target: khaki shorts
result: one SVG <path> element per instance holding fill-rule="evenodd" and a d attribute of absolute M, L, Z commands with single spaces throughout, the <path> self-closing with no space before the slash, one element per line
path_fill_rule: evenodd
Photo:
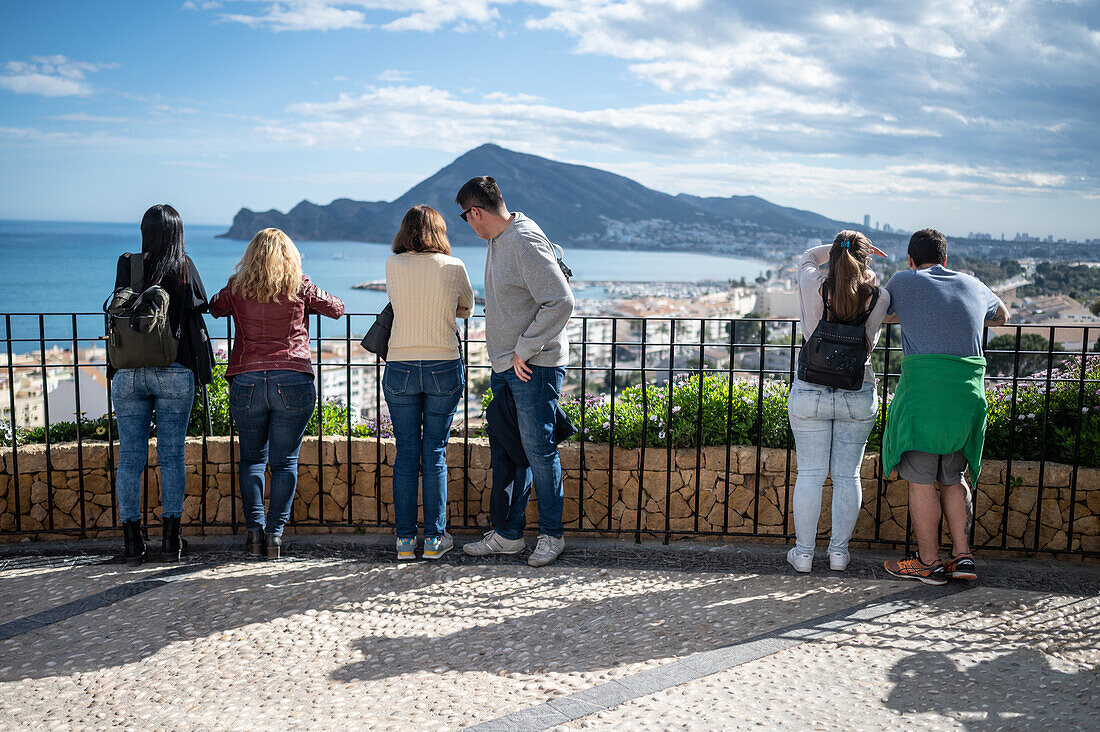
<path fill-rule="evenodd" d="M 938 482 L 942 486 L 947 486 L 966 483 L 964 475 L 968 465 L 967 457 L 961 452 L 945 455 L 940 455 L 912 450 L 903 453 L 896 469 L 901 477 L 912 483 L 928 485 Z"/>

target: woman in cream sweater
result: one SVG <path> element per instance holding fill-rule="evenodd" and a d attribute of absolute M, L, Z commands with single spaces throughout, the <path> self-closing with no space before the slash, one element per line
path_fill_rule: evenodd
<path fill-rule="evenodd" d="M 393 473 L 393 487 L 398 557 L 413 559 L 417 541 L 417 486 L 423 477 L 424 558 L 437 559 L 454 547 L 452 537 L 446 533 L 447 484 L 446 449 L 450 426 L 466 380 L 454 318 L 469 318 L 474 302 L 472 288 L 463 261 L 451 256 L 444 219 L 436 210 L 420 204 L 408 210 L 393 243 L 393 255 L 386 262 L 387 292 L 395 312 L 382 387 L 393 424 L 397 453 Z"/>

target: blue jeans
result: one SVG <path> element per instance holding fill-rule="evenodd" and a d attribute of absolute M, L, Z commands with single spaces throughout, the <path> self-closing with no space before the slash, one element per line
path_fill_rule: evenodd
<path fill-rule="evenodd" d="M 124 522 L 141 520 L 141 477 L 147 463 L 149 437 L 152 417 L 155 409 L 157 424 L 157 452 L 160 469 L 161 517 L 181 517 L 185 488 L 184 444 L 194 395 L 194 377 L 193 372 L 177 362 L 167 367 L 149 367 L 117 370 L 112 379 L 112 398 L 119 436 L 119 446 L 116 485 L 120 519 Z"/>
<path fill-rule="evenodd" d="M 451 424 L 465 384 L 464 366 L 460 360 L 387 361 L 382 384 L 397 447 L 392 482 L 394 499 L 396 536 L 400 538 L 417 538 L 418 483 L 423 483 L 424 538 L 441 537 L 446 531 L 447 489 L 446 447 Z"/>
<path fill-rule="evenodd" d="M 878 415 L 874 383 L 865 383 L 858 392 L 813 384 L 794 379 L 788 398 L 789 421 L 795 438 L 797 454 L 797 473 L 793 502 L 797 550 L 804 553 L 813 553 L 816 541 L 824 482 L 828 474 L 832 477 L 832 527 L 828 551 L 846 551 L 862 504 L 862 491 L 860 472 L 867 439 Z"/>
<path fill-rule="evenodd" d="M 521 382 L 512 368 L 502 373 L 492 372 L 489 387 L 496 389 L 505 382 L 511 390 L 515 399 L 521 443 L 531 468 L 518 470 L 508 513 L 504 525 L 494 525 L 494 529 L 502 536 L 508 539 L 522 538 L 526 523 L 526 510 L 533 484 L 538 506 L 539 533 L 559 538 L 563 535 L 562 513 L 564 500 L 561 466 L 557 446 L 553 439 L 556 409 L 565 372 L 563 367 L 545 367 L 529 365 L 532 373 L 530 380 Z"/>
<path fill-rule="evenodd" d="M 229 392 L 230 412 L 236 424 L 240 443 L 239 482 L 247 529 L 252 530 L 263 529 L 267 535 L 280 536 L 290 515 L 298 474 L 298 457 L 304 433 L 316 403 L 316 389 L 313 374 L 290 370 L 272 370 L 241 373 L 233 377 Z M 268 509 L 265 523 L 264 500 L 264 480 L 265 464 L 270 468 L 271 478 Z"/>

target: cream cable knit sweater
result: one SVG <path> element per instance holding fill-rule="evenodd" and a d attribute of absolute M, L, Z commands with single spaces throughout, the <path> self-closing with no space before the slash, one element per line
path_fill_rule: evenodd
<path fill-rule="evenodd" d="M 460 358 L 455 319 L 457 310 L 464 318 L 469 316 L 474 304 L 473 292 L 465 266 L 459 258 L 437 253 L 406 252 L 388 258 L 385 265 L 387 290 L 395 315 L 388 348 L 388 361 L 451 360 Z"/>

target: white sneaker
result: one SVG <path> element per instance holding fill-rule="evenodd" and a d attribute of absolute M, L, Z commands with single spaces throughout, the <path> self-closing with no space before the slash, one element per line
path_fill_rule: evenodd
<path fill-rule="evenodd" d="M 523 538 L 512 540 L 501 536 L 494 530 L 490 530 L 480 540 L 463 545 L 463 550 L 466 554 L 474 556 L 486 556 L 496 554 L 517 554 L 523 552 L 526 548 L 526 544 Z"/>
<path fill-rule="evenodd" d="M 558 538 L 539 534 L 537 541 L 537 545 L 528 560 L 528 564 L 533 567 L 541 567 L 549 564 L 556 560 L 563 550 L 565 545 L 564 537 Z"/>
<path fill-rule="evenodd" d="M 797 571 L 801 573 L 809 573 L 812 568 L 813 554 L 804 554 L 800 552 L 793 546 L 787 554 L 786 559 L 789 564 Z"/>
<path fill-rule="evenodd" d="M 841 571 L 845 570 L 849 563 L 850 559 L 850 554 L 848 551 L 830 550 L 828 554 L 830 569 L 834 571 Z"/>

